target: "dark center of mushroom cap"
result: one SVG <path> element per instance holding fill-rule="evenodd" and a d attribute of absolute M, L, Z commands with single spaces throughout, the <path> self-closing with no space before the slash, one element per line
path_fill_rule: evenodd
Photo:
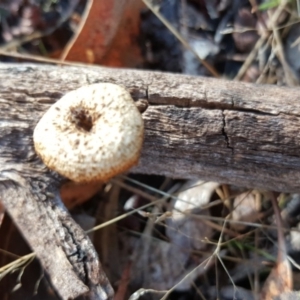
<path fill-rule="evenodd" d="M 93 126 L 93 119 L 89 111 L 86 109 L 82 107 L 74 107 L 70 108 L 71 118 L 71 122 L 78 128 L 76 129 L 87 131 L 85 132 L 90 132 Z"/>

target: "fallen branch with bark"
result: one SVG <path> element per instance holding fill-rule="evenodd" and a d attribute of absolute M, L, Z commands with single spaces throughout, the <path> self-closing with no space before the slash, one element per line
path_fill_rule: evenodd
<path fill-rule="evenodd" d="M 67 92 L 85 85 L 100 82 L 110 82 L 124 86 L 129 90 L 135 100 L 143 99 L 149 102 L 149 106 L 143 114 L 146 129 L 143 150 L 139 165 L 132 169 L 132 173 L 157 174 L 178 178 L 198 178 L 243 186 L 279 191 L 300 192 L 300 114 L 299 89 L 274 86 L 264 86 L 206 78 L 145 71 L 125 70 L 94 67 L 63 67 L 44 65 L 10 64 L 0 66 L 0 102 L 1 108 L 0 131 L 0 197 L 7 210 L 37 255 L 51 279 L 54 286 L 63 299 L 71 299 L 83 294 L 89 299 L 111 299 L 113 292 L 108 280 L 103 272 L 92 244 L 83 231 L 71 218 L 61 202 L 58 190 L 63 178 L 45 167 L 34 151 L 32 137 L 33 129 L 45 111 Z"/>

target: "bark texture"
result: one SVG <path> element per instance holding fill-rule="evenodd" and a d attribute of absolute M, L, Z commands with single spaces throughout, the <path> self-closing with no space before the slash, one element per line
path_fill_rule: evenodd
<path fill-rule="evenodd" d="M 125 86 L 131 93 L 135 100 L 143 99 L 148 101 L 149 106 L 143 114 L 146 129 L 144 145 L 140 162 L 132 171 L 147 174 L 157 174 L 180 178 L 199 178 L 238 185 L 279 191 L 300 192 L 300 114 L 299 89 L 273 86 L 262 86 L 207 78 L 152 72 L 91 67 L 78 67 L 14 64 L 0 65 L 0 196 L 6 208 L 38 256 L 51 278 L 54 285 L 63 299 L 71 299 L 84 293 L 88 299 L 106 299 L 112 297 L 112 290 L 103 272 L 92 244 L 80 228 L 74 223 L 61 203 L 57 192 L 59 184 L 63 178 L 47 169 L 36 155 L 33 148 L 32 135 L 35 125 L 46 110 L 65 93 L 84 85 L 99 82 L 111 82 Z"/>

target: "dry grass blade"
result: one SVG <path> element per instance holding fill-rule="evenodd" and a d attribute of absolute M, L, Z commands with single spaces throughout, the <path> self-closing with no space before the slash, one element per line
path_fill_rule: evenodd
<path fill-rule="evenodd" d="M 15 271 L 21 268 L 23 268 L 30 264 L 35 257 L 35 253 L 30 253 L 30 254 L 23 256 L 16 260 L 0 268 L 0 280 L 5 276 L 10 273 Z"/>

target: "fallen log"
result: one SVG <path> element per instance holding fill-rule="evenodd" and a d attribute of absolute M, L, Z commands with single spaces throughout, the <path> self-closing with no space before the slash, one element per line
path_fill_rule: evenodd
<path fill-rule="evenodd" d="M 109 82 L 122 85 L 128 89 L 135 100 L 142 99 L 148 101 L 149 106 L 143 114 L 145 125 L 145 140 L 139 165 L 132 169 L 132 173 L 157 174 L 178 178 L 198 178 L 249 187 L 288 192 L 300 192 L 300 103 L 298 99 L 299 89 L 274 86 L 263 86 L 215 79 L 145 71 L 112 69 L 96 67 L 78 67 L 23 64 L 0 65 L 0 198 L 50 276 L 53 284 L 63 299 L 71 299 L 85 293 L 89 299 L 110 299 L 113 293 L 109 283 L 102 270 L 93 246 L 82 230 L 74 223 L 61 203 L 58 190 L 63 178 L 54 172 L 48 170 L 34 152 L 32 138 L 33 129 L 45 111 L 56 101 L 67 92 L 81 86 L 98 82 Z"/>

